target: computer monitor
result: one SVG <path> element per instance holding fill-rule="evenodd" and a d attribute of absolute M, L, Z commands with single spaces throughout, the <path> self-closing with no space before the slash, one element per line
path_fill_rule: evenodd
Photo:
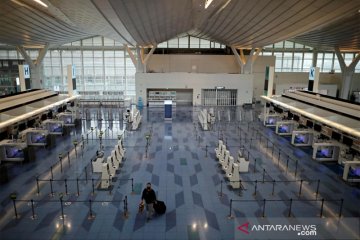
<path fill-rule="evenodd" d="M 41 119 L 41 121 L 43 121 L 47 119 L 48 115 L 46 114 L 42 114 Z"/>
<path fill-rule="evenodd" d="M 299 121 L 300 119 L 300 117 L 299 116 L 294 114 L 293 117 L 293 118 L 295 121 Z"/>
<path fill-rule="evenodd" d="M 18 130 L 21 131 L 25 130 L 26 128 L 26 124 L 24 123 L 20 123 L 18 126 Z"/>
<path fill-rule="evenodd" d="M 333 131 L 332 130 L 332 134 L 331 138 L 335 140 L 340 141 L 341 137 L 341 134 L 337 132 Z"/>
<path fill-rule="evenodd" d="M 306 126 L 310 128 L 314 127 L 313 126 L 313 122 L 309 120 L 306 121 Z"/>
<path fill-rule="evenodd" d="M 294 117 L 294 113 L 293 115 L 289 110 L 288 115 L 288 119 L 292 119 Z"/>
<path fill-rule="evenodd" d="M 343 136 L 343 137 L 342 141 L 345 145 L 350 146 L 353 144 L 353 139 L 350 138 L 346 136 Z"/>
<path fill-rule="evenodd" d="M 321 125 L 318 124 L 314 124 L 314 130 L 318 132 L 321 132 L 322 127 L 321 129 Z"/>

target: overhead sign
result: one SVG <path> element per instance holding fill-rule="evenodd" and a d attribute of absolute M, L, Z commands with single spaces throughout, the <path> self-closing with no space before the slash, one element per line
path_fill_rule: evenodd
<path fill-rule="evenodd" d="M 29 65 L 23 65 L 24 75 L 24 79 L 29 79 L 30 77 L 30 70 Z"/>
<path fill-rule="evenodd" d="M 312 82 L 315 78 L 315 67 L 310 67 L 309 76 L 309 80 L 312 80 Z"/>

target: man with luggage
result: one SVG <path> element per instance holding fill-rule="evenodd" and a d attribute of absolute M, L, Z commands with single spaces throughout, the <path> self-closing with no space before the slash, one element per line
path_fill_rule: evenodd
<path fill-rule="evenodd" d="M 144 200 L 145 201 L 147 213 L 147 221 L 149 221 L 152 217 L 154 213 L 154 202 L 156 205 L 157 199 L 156 201 L 156 196 L 155 191 L 151 188 L 151 184 L 152 183 L 148 182 L 146 188 L 143 190 L 141 200 L 141 204 L 144 204 Z"/>

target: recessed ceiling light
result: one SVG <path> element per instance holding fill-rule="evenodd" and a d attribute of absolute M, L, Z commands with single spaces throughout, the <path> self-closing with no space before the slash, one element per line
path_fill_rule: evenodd
<path fill-rule="evenodd" d="M 207 9 L 207 7 L 211 4 L 213 0 L 205 0 L 205 9 Z"/>
<path fill-rule="evenodd" d="M 42 5 L 42 6 L 47 8 L 49 6 L 40 0 L 35 0 L 33 1 L 41 5 Z"/>

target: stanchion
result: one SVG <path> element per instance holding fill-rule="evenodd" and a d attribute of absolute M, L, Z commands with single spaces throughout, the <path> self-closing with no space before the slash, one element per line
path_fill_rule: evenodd
<path fill-rule="evenodd" d="M 257 180 L 255 180 L 254 191 L 253 195 L 256 196 L 257 188 Z"/>
<path fill-rule="evenodd" d="M 51 179 L 53 179 L 53 166 L 51 166 L 50 169 L 51 175 Z"/>
<path fill-rule="evenodd" d="M 131 184 L 132 194 L 134 191 L 134 178 L 131 178 Z"/>
<path fill-rule="evenodd" d="M 292 203 L 293 199 L 291 197 L 290 201 L 290 205 L 289 208 L 288 217 L 291 217 Z"/>
<path fill-rule="evenodd" d="M 50 179 L 50 183 L 51 195 L 54 196 L 53 187 L 53 179 Z"/>
<path fill-rule="evenodd" d="M 92 177 L 92 195 L 96 194 L 95 193 L 94 180 Z"/>
<path fill-rule="evenodd" d="M 16 195 L 15 197 L 11 196 L 13 203 L 14 210 L 15 216 L 15 218 L 18 218 L 18 215 L 16 205 Z"/>
<path fill-rule="evenodd" d="M 40 194 L 39 180 L 37 176 L 36 178 L 37 186 L 37 193 Z"/>
<path fill-rule="evenodd" d="M 61 210 L 61 214 L 63 222 L 64 224 L 64 216 L 63 201 L 63 197 L 64 196 L 60 195 Z"/>
<path fill-rule="evenodd" d="M 206 144 L 205 149 L 205 153 L 206 151 L 205 157 L 209 156 L 208 155 L 208 146 Z"/>
<path fill-rule="evenodd" d="M 229 212 L 228 218 L 230 219 L 233 218 L 232 213 L 232 204 L 233 200 L 231 199 L 230 198 Z"/>
<path fill-rule="evenodd" d="M 266 199 L 263 200 L 264 203 L 262 204 L 264 204 L 263 207 L 262 217 L 264 218 L 265 216 L 265 209 L 266 203 Z"/>
<path fill-rule="evenodd" d="M 79 180 L 77 177 L 76 181 L 77 185 L 77 196 L 80 196 L 79 189 Z"/>
<path fill-rule="evenodd" d="M 89 218 L 91 219 L 95 218 L 94 217 L 92 209 L 92 201 L 93 200 L 89 199 Z"/>
<path fill-rule="evenodd" d="M 239 197 L 241 195 L 242 187 L 242 180 L 239 180 Z"/>
<path fill-rule="evenodd" d="M 68 195 L 67 181 L 67 179 L 64 179 L 65 190 L 65 194 Z"/>
<path fill-rule="evenodd" d="M 279 148 L 278 157 L 278 168 L 279 166 L 280 160 L 281 150 Z"/>
<path fill-rule="evenodd" d="M 111 182 L 111 177 L 109 177 L 109 195 L 113 194 L 112 193 L 112 190 L 110 189 L 112 189 L 110 184 Z"/>
<path fill-rule="evenodd" d="M 222 187 L 223 189 L 222 184 L 223 186 L 223 180 L 221 180 L 220 183 L 220 191 L 219 196 L 222 197 L 223 196 L 223 192 Z"/>
<path fill-rule="evenodd" d="M 316 198 L 315 197 L 316 201 L 318 196 L 320 183 L 320 178 L 319 180 L 318 178 L 317 185 L 315 196 Z"/>
<path fill-rule="evenodd" d="M 61 174 L 63 171 L 62 158 L 63 157 L 59 157 L 60 164 L 61 170 Z"/>
<path fill-rule="evenodd" d="M 324 199 L 321 200 L 321 204 L 320 217 L 324 216 L 323 215 L 323 209 L 324 203 Z"/>
<path fill-rule="evenodd" d="M 265 169 L 263 169 L 262 182 L 263 184 L 265 181 Z"/>
<path fill-rule="evenodd" d="M 300 198 L 301 195 L 302 189 L 303 180 L 300 180 L 299 194 L 298 192 Z"/>
<path fill-rule="evenodd" d="M 286 167 L 286 174 L 288 170 L 289 157 L 290 156 L 287 156 Z"/>
<path fill-rule="evenodd" d="M 342 215 L 342 211 L 344 199 L 342 197 L 339 211 L 339 215 L 338 215 L 340 219 Z"/>
<path fill-rule="evenodd" d="M 127 218 L 128 216 L 128 208 L 127 197 L 126 195 L 123 201 L 124 207 L 123 206 L 124 210 L 124 217 Z"/>
<path fill-rule="evenodd" d="M 35 219 L 36 218 L 34 208 L 34 203 L 33 199 L 31 199 L 32 213 L 32 219 Z"/>
<path fill-rule="evenodd" d="M 87 169 L 87 166 L 85 166 L 85 173 L 86 185 L 88 181 Z M 92 163 L 91 164 L 92 166 Z"/>
<path fill-rule="evenodd" d="M 273 180 L 272 191 L 272 195 L 274 195 L 275 185 L 275 180 Z"/>
<path fill-rule="evenodd" d="M 256 171 L 256 163 L 257 159 L 255 157 L 254 166 L 254 174 Z"/>
<path fill-rule="evenodd" d="M 295 165 L 295 170 L 294 175 L 296 179 L 297 174 L 298 162 L 298 160 L 296 160 Z"/>

